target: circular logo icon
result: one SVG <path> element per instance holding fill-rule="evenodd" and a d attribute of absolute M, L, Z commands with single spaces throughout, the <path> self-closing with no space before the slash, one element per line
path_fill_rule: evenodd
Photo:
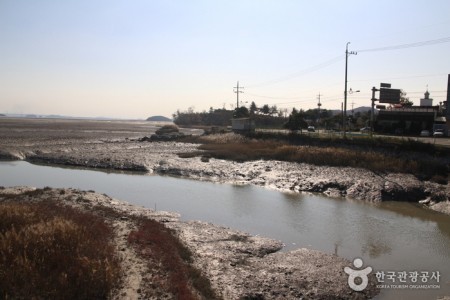
<path fill-rule="evenodd" d="M 348 280 L 348 284 L 351 289 L 355 291 L 362 291 L 367 287 L 368 283 L 368 273 L 369 275 L 372 271 L 372 267 L 367 267 L 363 269 L 361 269 L 363 265 L 363 260 L 359 258 L 355 258 L 353 262 L 353 266 L 358 270 L 356 270 L 346 266 L 343 271 L 349 275 Z M 361 278 L 361 283 L 357 284 L 354 279 L 359 278 L 357 277 Z"/>

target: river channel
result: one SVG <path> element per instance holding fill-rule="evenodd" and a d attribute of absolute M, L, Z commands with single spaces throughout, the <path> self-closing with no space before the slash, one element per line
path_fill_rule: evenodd
<path fill-rule="evenodd" d="M 89 170 L 33 165 L 24 161 L 16 162 L 0 162 L 0 186 L 12 186 L 23 185 L 39 187 L 74 188 L 93 190 L 130 203 L 154 209 L 178 212 L 183 220 L 200 220 L 279 240 L 285 244 L 283 251 L 306 247 L 341 256 L 351 260 L 357 257 L 363 258 L 364 266 L 371 266 L 375 271 L 392 272 L 427 272 L 440 274 L 439 282 L 428 277 L 428 284 L 440 285 L 440 288 L 406 289 L 384 289 L 378 298 L 383 299 L 396 299 L 399 295 L 413 299 L 435 298 L 441 295 L 450 295 L 450 217 L 436 212 L 425 209 L 416 204 L 405 202 L 386 202 L 375 204 L 309 194 L 297 194 L 283 193 L 254 186 L 243 186 L 197 181 L 186 179 L 155 175 L 106 172 Z M 393 282 L 385 280 L 385 284 L 400 284 L 399 280 Z"/>

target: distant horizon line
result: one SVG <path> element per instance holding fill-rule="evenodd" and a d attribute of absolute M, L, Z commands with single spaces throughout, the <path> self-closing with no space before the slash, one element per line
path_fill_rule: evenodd
<path fill-rule="evenodd" d="M 172 120 L 171 118 L 166 117 L 162 115 L 155 115 L 145 118 L 137 118 L 115 117 L 109 117 L 99 116 L 95 117 L 77 116 L 73 116 L 54 114 L 44 114 L 24 113 L 0 113 L 0 116 L 9 117 L 25 118 L 46 119 L 73 119 L 96 120 L 111 120 L 134 121 L 145 121 L 149 118 L 154 117 L 163 117 Z"/>
<path fill-rule="evenodd" d="M 4 113 L 0 112 L 0 116 L 12 117 L 23 118 L 32 118 L 41 119 L 45 118 L 50 119 L 69 119 L 92 120 L 110 120 L 133 121 L 145 121 L 149 118 L 156 117 L 163 117 L 173 121 L 173 118 L 167 117 L 163 115 L 153 115 L 146 118 L 138 118 L 116 117 L 95 116 L 97 117 L 77 116 L 63 115 L 55 114 L 46 114 L 24 113 Z M 358 110 L 358 109 L 370 107 L 371 106 L 360 106 L 355 108 L 352 110 Z M 340 107 L 335 109 L 325 109 L 331 111 L 341 111 Z M 352 109 L 347 109 L 347 111 L 351 111 Z M 313 109 L 318 109 L 316 108 L 310 108 Z"/>

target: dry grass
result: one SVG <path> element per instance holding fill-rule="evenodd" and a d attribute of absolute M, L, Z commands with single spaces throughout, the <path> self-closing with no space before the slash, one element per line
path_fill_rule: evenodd
<path fill-rule="evenodd" d="M 163 224 L 153 220 L 147 219 L 142 219 L 137 230 L 131 232 L 128 239 L 129 243 L 133 244 L 141 255 L 146 257 L 147 261 L 151 262 L 156 260 L 166 278 L 159 281 L 176 299 L 216 299 L 217 297 L 211 287 L 209 280 L 202 275 L 200 271 L 191 266 L 191 253 L 179 240 L 170 229 L 166 228 Z M 156 266 L 149 266 L 154 268 Z"/>
<path fill-rule="evenodd" d="M 120 276 L 120 270 L 119 263 L 114 255 L 114 248 L 109 241 L 113 233 L 102 218 L 86 213 L 79 212 L 71 207 L 61 206 L 50 200 L 37 203 L 31 203 L 9 202 L 0 204 L 0 298 L 5 299 L 108 299 Z"/>
<path fill-rule="evenodd" d="M 172 133 L 177 132 L 179 132 L 179 127 L 173 124 L 168 124 L 170 125 L 165 125 L 158 129 L 157 129 L 155 133 L 159 135 Z"/>
<path fill-rule="evenodd" d="M 238 134 L 230 132 L 226 133 L 206 135 L 198 137 L 198 142 L 203 143 L 204 143 L 224 144 L 229 143 L 242 143 L 248 141 L 248 140 L 245 136 Z"/>
<path fill-rule="evenodd" d="M 251 140 L 243 135 L 230 132 L 224 133 L 219 133 L 203 135 L 199 136 L 195 135 L 189 135 L 181 137 L 176 141 L 188 143 L 203 144 L 216 144 L 239 143 L 243 143 L 247 142 Z"/>
<path fill-rule="evenodd" d="M 434 176 L 447 177 L 447 169 L 445 165 L 437 159 L 432 159 L 426 158 L 419 160 L 410 158 L 406 155 L 402 156 L 381 151 L 367 150 L 364 151 L 350 148 L 340 147 L 299 146 L 291 145 L 282 142 L 270 140 L 247 140 L 243 142 L 215 143 L 210 143 L 204 144 L 199 147 L 204 152 L 194 153 L 206 156 L 210 156 L 221 159 L 227 159 L 237 161 L 244 161 L 264 159 L 267 160 L 276 160 L 311 164 L 325 166 L 350 167 L 362 168 L 381 173 L 390 172 L 409 173 L 429 179 Z"/>
<path fill-rule="evenodd" d="M 47 200 L 52 189 L 48 187 L 15 194 L 2 194 L 0 201 L 0 299 L 109 299 L 119 287 L 122 273 L 120 267 L 120 262 L 115 255 L 115 246 L 111 244 L 114 230 L 104 221 L 124 217 L 116 211 L 107 207 L 96 206 L 88 213 L 79 211 L 71 207 L 59 205 L 55 201 Z M 173 231 L 165 227 L 163 223 L 150 219 L 127 216 L 139 228 L 129 234 L 128 241 L 147 262 L 150 273 L 141 275 L 151 279 L 150 290 L 146 284 L 140 292 L 142 296 L 183 299 L 217 299 L 209 280 L 198 270 L 192 266 L 192 254 L 181 242 Z M 62 195 L 66 193 L 62 190 L 57 193 Z"/>

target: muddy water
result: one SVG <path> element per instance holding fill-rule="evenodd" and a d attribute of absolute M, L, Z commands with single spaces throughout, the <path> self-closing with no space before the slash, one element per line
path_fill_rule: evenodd
<path fill-rule="evenodd" d="M 96 191 L 135 204 L 155 209 L 179 212 L 184 220 L 202 220 L 269 237 L 283 241 L 286 245 L 285 250 L 306 247 L 336 254 L 351 260 L 356 257 L 362 257 L 365 266 L 371 266 L 375 271 L 394 272 L 397 276 L 401 271 L 414 272 L 440 272 L 439 283 L 429 278 L 425 284 L 441 285 L 439 289 L 398 289 L 401 282 L 384 279 L 384 284 L 397 284 L 396 288 L 384 289 L 378 299 L 392 299 L 405 298 L 416 299 L 435 298 L 441 295 L 450 295 L 450 217 L 445 215 L 424 209 L 417 205 L 405 202 L 385 202 L 377 205 L 341 199 L 336 199 L 315 195 L 287 194 L 252 186 L 238 186 L 210 183 L 170 177 L 112 173 L 86 170 L 39 166 L 23 162 L 0 162 L 0 186 L 26 185 L 40 187 L 70 187 Z M 418 285 L 408 279 L 406 284 Z"/>

